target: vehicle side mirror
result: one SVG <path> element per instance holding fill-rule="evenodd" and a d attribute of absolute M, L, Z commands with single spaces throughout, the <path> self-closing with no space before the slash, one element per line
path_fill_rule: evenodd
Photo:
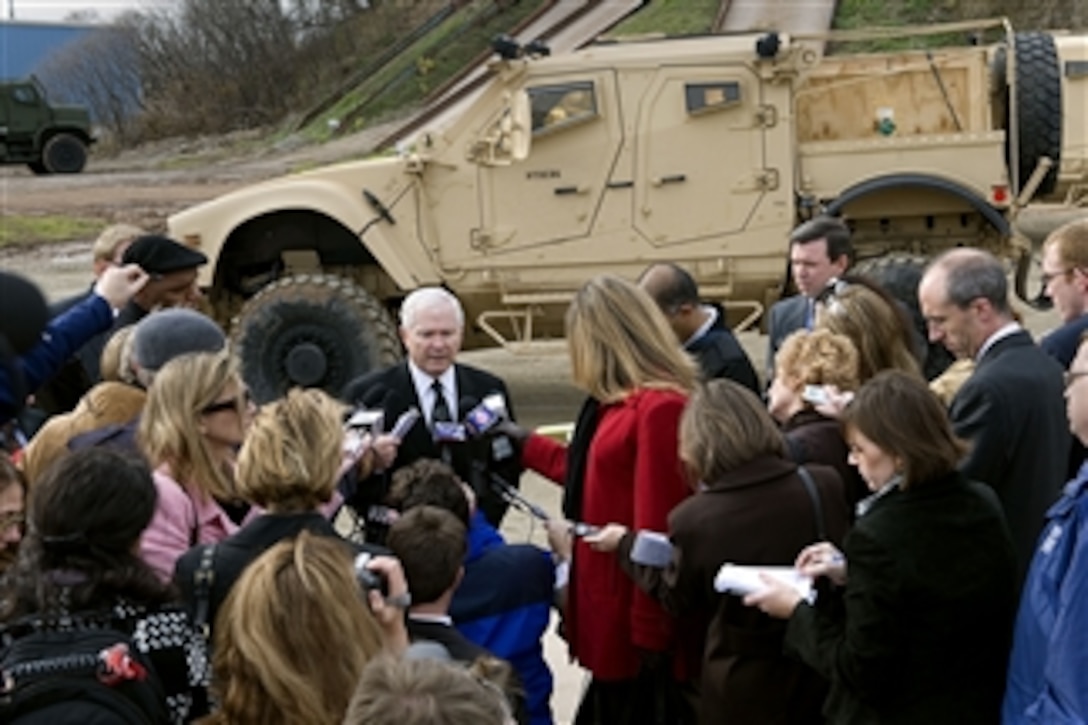
<path fill-rule="evenodd" d="M 505 166 L 525 160 L 528 156 L 531 144 L 532 125 L 530 100 L 528 95 L 523 89 L 508 97 L 502 114 L 486 133 L 471 146 L 468 157 L 475 162 L 490 166 Z"/>

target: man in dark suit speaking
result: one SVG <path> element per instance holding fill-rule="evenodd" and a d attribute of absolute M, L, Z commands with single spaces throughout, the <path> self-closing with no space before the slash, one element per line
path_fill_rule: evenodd
<path fill-rule="evenodd" d="M 414 291 L 405 298 L 400 310 L 400 334 L 408 355 L 407 360 L 383 370 L 370 373 L 349 383 L 342 396 L 350 404 L 383 411 L 387 431 L 401 414 L 415 406 L 422 417 L 403 437 L 395 461 L 390 469 L 360 484 L 361 496 L 374 503 L 384 495 L 388 475 L 398 468 L 422 458 L 441 459 L 452 465 L 460 478 L 471 485 L 477 493 L 478 507 L 492 525 L 498 527 L 508 505 L 490 486 L 493 474 L 515 488 L 519 485 L 521 466 L 512 441 L 505 435 L 466 436 L 464 441 L 455 440 L 466 429 L 457 425 L 469 411 L 491 395 L 501 395 L 509 418 L 515 419 L 506 384 L 495 375 L 454 361 L 461 347 L 465 313 L 456 297 L 442 288 L 426 287 Z"/>

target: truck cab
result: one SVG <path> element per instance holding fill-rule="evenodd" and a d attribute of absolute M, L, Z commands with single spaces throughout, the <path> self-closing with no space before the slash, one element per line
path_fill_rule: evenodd
<path fill-rule="evenodd" d="M 0 82 L 0 164 L 26 164 L 36 173 L 79 173 L 85 166 L 88 148 L 94 141 L 91 131 L 90 115 L 87 109 L 75 106 L 51 105 L 40 82 L 32 78 Z"/>

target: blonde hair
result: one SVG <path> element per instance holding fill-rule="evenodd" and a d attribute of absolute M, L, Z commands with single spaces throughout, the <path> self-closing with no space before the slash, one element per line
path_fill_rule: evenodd
<path fill-rule="evenodd" d="M 192 487 L 201 495 L 226 500 L 234 498 L 232 476 L 212 455 L 200 430 L 201 411 L 215 400 L 230 383 L 242 384 L 236 363 L 228 353 L 224 351 L 217 353 L 193 353 L 179 356 L 168 363 L 157 373 L 148 394 L 138 431 L 138 440 L 152 467 L 168 464 L 175 480 Z"/>
<path fill-rule="evenodd" d="M 697 382 L 696 363 L 678 346 L 674 333 L 657 305 L 647 293 L 632 283 L 611 275 L 601 275 L 588 281 L 576 295 L 566 315 L 566 329 L 574 383 L 602 402 L 614 402 L 623 399 L 638 387 L 669 388 L 685 392 L 692 390 Z"/>
<path fill-rule="evenodd" d="M 125 370 L 129 368 L 131 348 L 129 342 L 136 325 L 126 325 L 112 334 L 104 347 L 100 357 L 100 373 L 102 381 L 129 382 L 125 377 Z"/>
<path fill-rule="evenodd" d="M 855 391 L 860 384 L 858 371 L 859 363 L 858 353 L 852 341 L 847 336 L 835 333 L 826 328 L 811 331 L 799 330 L 792 333 L 784 340 L 775 358 L 777 378 L 790 389 L 799 392 L 807 385 L 833 385 L 841 391 Z"/>
<path fill-rule="evenodd" d="M 93 261 L 104 261 L 113 262 L 118 248 L 121 244 L 130 243 L 137 238 L 146 234 L 145 230 L 130 224 L 122 223 L 109 226 L 103 230 L 92 245 L 92 251 Z"/>
<path fill-rule="evenodd" d="M 284 398 L 262 407 L 254 419 L 238 457 L 236 485 L 241 497 L 260 506 L 280 511 L 310 511 L 330 499 L 334 490 L 341 461 L 344 435 L 342 425 L 344 406 L 321 390 L 293 388 Z"/>
<path fill-rule="evenodd" d="M 730 380 L 718 379 L 699 386 L 692 395 L 681 417 L 679 435 L 680 458 L 684 463 L 693 481 L 717 482 L 742 465 L 762 456 L 786 457 L 786 449 L 782 435 L 761 401 L 748 389 Z"/>
<path fill-rule="evenodd" d="M 382 652 L 382 630 L 364 601 L 353 571 L 352 557 L 344 541 L 303 531 L 296 539 L 279 542 L 250 564 L 232 588 L 216 619 L 212 690 L 222 707 L 207 723 L 261 723 L 265 725 L 337 725 L 341 722 L 366 663 Z"/>
<path fill-rule="evenodd" d="M 1063 265 L 1069 268 L 1088 271 L 1088 219 L 1080 219 L 1063 225 L 1053 231 L 1044 242 L 1044 250 L 1048 248 L 1055 248 Z"/>
<path fill-rule="evenodd" d="M 861 283 L 850 283 L 830 297 L 819 314 L 817 326 L 845 336 L 851 340 L 858 352 L 858 377 L 862 383 L 884 370 L 895 369 L 921 377 L 921 368 L 911 349 L 911 332 L 897 306 Z"/>

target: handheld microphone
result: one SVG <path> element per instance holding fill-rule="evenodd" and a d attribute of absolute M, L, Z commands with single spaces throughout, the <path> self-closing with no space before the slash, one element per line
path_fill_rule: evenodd
<path fill-rule="evenodd" d="M 465 425 L 461 423 L 442 421 L 435 421 L 432 426 L 432 437 L 434 442 L 438 444 L 464 443 L 469 440 L 469 435 Z"/>
<path fill-rule="evenodd" d="M 473 435 L 478 436 L 485 434 L 505 419 L 506 415 L 505 402 L 500 394 L 493 394 L 485 397 L 483 401 L 467 410 L 465 417 L 465 425 Z"/>
<path fill-rule="evenodd" d="M 497 493 L 510 505 L 542 521 L 547 521 L 551 518 L 543 508 L 524 497 L 520 492 L 496 474 L 491 473 L 489 477 L 490 486 Z"/>
<path fill-rule="evenodd" d="M 487 395 L 479 404 L 464 409 L 468 411 L 465 415 L 465 425 L 472 437 L 480 437 L 487 436 L 502 422 L 508 419 L 508 415 L 504 396 L 498 392 Z M 515 455 L 515 450 L 508 436 L 504 435 L 497 435 L 491 439 L 491 457 L 497 462 L 505 460 Z"/>
<path fill-rule="evenodd" d="M 345 429 L 349 431 L 365 430 L 375 435 L 382 434 L 384 426 L 384 412 L 382 404 L 390 391 L 385 385 L 375 385 L 365 390 L 362 395 L 355 395 L 356 407 L 352 409 L 344 424 Z"/>

